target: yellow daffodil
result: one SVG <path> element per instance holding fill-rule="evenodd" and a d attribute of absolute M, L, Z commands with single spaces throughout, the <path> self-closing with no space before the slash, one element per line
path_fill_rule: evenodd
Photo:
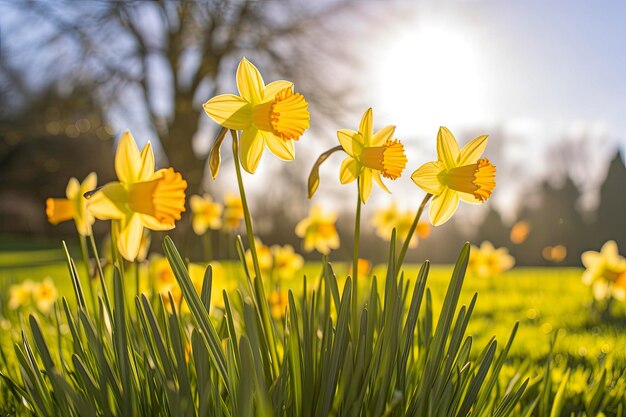
<path fill-rule="evenodd" d="M 480 247 L 472 246 L 470 253 L 468 268 L 479 278 L 488 278 L 496 276 L 512 268 L 515 263 L 515 259 L 508 253 L 508 249 L 503 247 L 496 249 L 491 242 L 483 241 Z"/>
<path fill-rule="evenodd" d="M 40 312 L 44 313 L 48 313 L 56 301 L 58 297 L 58 292 L 56 287 L 53 281 L 50 277 L 46 277 L 42 282 L 37 283 L 33 285 L 32 290 L 32 296 L 35 304 Z"/>
<path fill-rule="evenodd" d="M 481 158 L 487 144 L 488 136 L 479 136 L 468 143 L 461 149 L 451 132 L 446 127 L 440 127 L 437 138 L 437 146 L 438 160 L 424 164 L 413 173 L 411 177 L 415 183 L 427 193 L 435 195 L 430 204 L 430 219 L 434 227 L 443 224 L 453 215 L 458 206 L 459 200 L 471 203 L 480 203 L 487 200 L 495 187 L 495 177 L 496 167 L 486 158 Z"/>
<path fill-rule="evenodd" d="M 226 193 L 224 197 L 224 204 L 225 208 L 223 214 L 223 228 L 228 231 L 232 231 L 239 228 L 244 217 L 244 213 L 243 204 L 240 196 L 235 195 L 230 193 Z"/>
<path fill-rule="evenodd" d="M 12 285 L 9 288 L 9 297 L 8 306 L 9 310 L 16 310 L 19 308 L 30 305 L 32 298 L 32 292 L 34 287 L 34 283 L 29 278 L 21 283 Z"/>
<path fill-rule="evenodd" d="M 339 141 L 343 149 L 348 155 L 342 163 L 340 170 L 340 182 L 344 184 L 349 183 L 359 178 L 359 190 L 361 199 L 365 204 L 371 193 L 373 179 L 384 191 L 390 192 L 382 181 L 381 176 L 394 180 L 400 176 L 407 163 L 403 145 L 397 139 L 393 139 L 396 126 L 386 126 L 373 134 L 373 116 L 371 108 L 364 113 L 360 123 L 358 132 L 347 129 L 337 131 Z"/>
<path fill-rule="evenodd" d="M 241 131 L 240 158 L 244 169 L 250 173 L 254 173 L 260 160 L 265 146 L 280 159 L 292 161 L 295 157 L 294 140 L 298 140 L 309 126 L 308 104 L 300 93 L 295 93 L 293 83 L 281 80 L 272 82 L 266 85 L 258 69 L 243 57 L 238 67 L 236 80 L 240 96 L 229 94 L 220 95 L 212 98 L 204 104 L 204 109 L 208 116 L 224 128 Z"/>
<path fill-rule="evenodd" d="M 94 216 L 86 209 L 87 200 L 84 198 L 83 194 L 96 188 L 97 182 L 97 174 L 92 171 L 81 184 L 75 177 L 70 179 L 66 188 L 66 198 L 48 198 L 46 201 L 46 214 L 50 223 L 54 225 L 64 221 L 74 219 L 77 230 L 81 235 L 86 236 L 91 234 L 91 227 L 95 220 Z"/>
<path fill-rule="evenodd" d="M 618 299 L 624 299 L 626 288 L 626 259 L 619 254 L 617 244 L 612 240 L 605 243 L 602 247 L 600 252 L 590 251 L 584 252 L 581 257 L 582 262 L 586 269 L 583 274 L 582 279 L 584 284 L 592 287 L 595 299 L 601 300 L 613 296 Z"/>
<path fill-rule="evenodd" d="M 285 290 L 274 290 L 269 293 L 268 298 L 269 305 L 271 314 L 274 319 L 278 320 L 282 319 L 284 315 L 289 302 L 288 299 L 288 292 Z"/>
<path fill-rule="evenodd" d="M 197 235 L 203 235 L 208 229 L 217 230 L 222 227 L 222 219 L 223 205 L 213 201 L 210 195 L 206 194 L 204 196 L 194 195 L 190 197 L 190 206 L 192 213 L 192 228 Z"/>
<path fill-rule="evenodd" d="M 315 250 L 323 254 L 328 254 L 330 250 L 339 248 L 340 242 L 339 237 L 335 225 L 338 215 L 334 212 L 324 212 L 319 205 L 314 205 L 309 212 L 309 216 L 298 223 L 295 230 L 297 236 L 304 238 L 304 250 L 308 252 Z"/>
<path fill-rule="evenodd" d="M 517 244 L 522 244 L 527 238 L 530 231 L 530 224 L 525 221 L 517 221 L 513 226 L 510 233 L 510 239 L 512 243 Z"/>
<path fill-rule="evenodd" d="M 139 252 L 144 227 L 154 230 L 169 230 L 175 227 L 175 221 L 181 219 L 181 214 L 185 209 L 185 191 L 187 184 L 180 174 L 169 168 L 156 171 L 153 151 L 149 142 L 140 153 L 134 139 L 129 132 L 125 132 L 119 142 L 115 159 L 115 170 L 120 182 L 110 182 L 93 194 L 88 201 L 88 208 L 97 219 L 111 219 L 114 223 L 114 229 L 118 231 L 117 247 L 121 255 L 129 261 L 135 260 Z"/>
<path fill-rule="evenodd" d="M 255 247 L 258 259 L 260 269 L 263 274 L 267 274 L 271 271 L 273 264 L 273 258 L 271 249 L 267 245 L 263 244 L 261 240 L 255 237 Z M 246 262 L 249 271 L 253 271 L 254 267 L 252 255 L 250 249 L 247 249 L 245 254 Z"/>
<path fill-rule="evenodd" d="M 390 239 L 393 228 L 398 224 L 398 220 L 400 213 L 395 202 L 393 202 L 387 207 L 376 210 L 372 218 L 371 223 L 376 229 L 376 234 L 383 239 L 388 240 Z"/>
<path fill-rule="evenodd" d="M 304 261 L 302 257 L 294 251 L 294 248 L 290 245 L 279 246 L 274 244 L 271 248 L 271 252 L 273 256 L 273 271 L 279 280 L 284 281 L 293 279 L 297 272 L 301 270 L 304 265 Z"/>

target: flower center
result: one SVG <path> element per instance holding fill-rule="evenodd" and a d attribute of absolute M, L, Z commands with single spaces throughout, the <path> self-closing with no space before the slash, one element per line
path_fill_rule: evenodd
<path fill-rule="evenodd" d="M 394 180 L 400 176 L 407 163 L 407 159 L 404 152 L 404 146 L 397 140 L 387 140 L 383 146 L 373 147 L 364 147 L 361 154 L 361 162 L 367 167 L 381 172 L 384 177 Z"/>
<path fill-rule="evenodd" d="M 160 171 L 161 175 L 160 177 L 150 181 L 135 183 L 131 185 L 128 199 L 130 208 L 136 212 L 146 214 L 154 217 L 163 224 L 174 224 L 175 220 L 180 220 L 181 216 L 181 212 L 185 211 L 185 190 L 188 184 L 182 178 L 181 174 L 176 172 L 171 168 Z"/>
<path fill-rule="evenodd" d="M 484 158 L 477 161 L 477 163 L 454 168 L 442 173 L 442 183 L 446 185 L 453 190 L 474 195 L 474 197 L 482 202 L 487 201 L 496 185 L 495 178 L 496 167 L 492 165 L 488 159 Z"/>
<path fill-rule="evenodd" d="M 284 140 L 298 140 L 305 130 L 309 128 L 309 124 L 310 116 L 308 110 L 308 104 L 300 93 L 293 93 L 292 88 L 288 87 L 277 93 L 273 100 L 258 105 L 254 107 L 252 116 L 254 126 L 261 130 L 270 132 Z"/>
<path fill-rule="evenodd" d="M 330 223 L 321 223 L 318 225 L 318 229 L 317 231 L 321 238 L 324 239 L 328 239 L 335 235 L 336 234 L 336 230 L 334 224 Z"/>

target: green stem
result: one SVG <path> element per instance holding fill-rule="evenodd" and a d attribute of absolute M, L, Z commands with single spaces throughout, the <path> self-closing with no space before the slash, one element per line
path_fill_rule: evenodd
<path fill-rule="evenodd" d="M 263 283 L 256 248 L 251 217 L 248 206 L 243 183 L 239 155 L 239 140 L 237 131 L 231 129 L 233 157 L 240 195 L 243 207 L 247 238 L 252 257 L 256 279 L 260 281 L 259 287 L 261 292 L 259 299 L 256 300 L 264 330 L 270 346 L 269 347 L 273 369 L 276 374 L 279 372 L 279 363 L 275 332 L 271 322 L 268 301 L 263 291 Z M 256 294 L 254 288 L 252 288 L 252 294 Z"/>
<path fill-rule="evenodd" d="M 353 325 L 353 334 L 358 334 L 357 324 L 359 323 L 358 314 L 358 266 L 359 252 L 360 230 L 361 206 L 362 204 L 360 190 L 360 177 L 357 180 L 357 200 L 355 220 L 353 253 L 352 290 L 352 316 L 354 320 Z"/>
<path fill-rule="evenodd" d="M 244 189 L 238 150 L 239 146 L 238 135 L 236 131 L 231 130 L 233 141 L 233 154 L 239 190 L 243 208 L 246 231 L 249 247 L 252 255 L 255 274 L 257 278 L 262 279 L 257 255 L 251 218 Z"/>
<path fill-rule="evenodd" d="M 88 282 L 88 284 L 92 306 L 97 315 L 97 307 L 95 294 L 91 277 L 90 263 L 87 245 L 86 238 L 83 234 L 79 234 L 80 245 L 84 266 L 85 264 L 86 275 Z"/>
<path fill-rule="evenodd" d="M 140 267 L 141 263 L 139 261 L 135 261 L 134 263 L 135 271 L 135 277 L 136 291 L 136 295 L 139 296 L 140 296 Z"/>
<path fill-rule="evenodd" d="M 396 265 L 396 276 L 398 276 L 403 262 L 407 253 L 411 239 L 417 227 L 419 221 L 426 205 L 432 196 L 432 194 L 427 194 L 420 205 L 413 222 L 405 239 L 401 248 Z"/>

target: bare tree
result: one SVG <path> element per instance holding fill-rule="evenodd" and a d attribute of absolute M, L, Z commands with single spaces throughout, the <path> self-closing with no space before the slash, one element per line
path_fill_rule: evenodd
<path fill-rule="evenodd" d="M 39 48 L 51 56 L 47 75 L 61 79 L 89 79 L 94 87 L 93 92 L 107 109 L 115 108 L 146 119 L 150 130 L 157 135 L 164 153 L 170 163 L 180 170 L 188 181 L 192 192 L 197 192 L 203 180 L 205 157 L 194 152 L 193 140 L 203 121 L 201 104 L 232 82 L 232 72 L 241 55 L 249 54 L 270 76 L 297 77 L 297 89 L 306 92 L 308 99 L 321 105 L 317 106 L 320 117 L 333 115 L 337 106 L 332 107 L 323 103 L 336 103 L 349 86 L 350 82 L 332 83 L 333 60 L 328 57 L 341 56 L 343 65 L 352 59 L 346 46 L 333 41 L 334 36 L 347 29 L 338 17 L 356 4 L 342 1 L 317 2 L 291 1 L 272 2 L 253 0 L 209 0 L 205 1 L 107 2 L 25 2 L 15 7 L 35 24 L 41 24 L 41 36 L 24 45 L 33 53 Z M 327 61 L 324 66 L 314 64 Z M 228 80 L 224 75 L 228 69 Z"/>

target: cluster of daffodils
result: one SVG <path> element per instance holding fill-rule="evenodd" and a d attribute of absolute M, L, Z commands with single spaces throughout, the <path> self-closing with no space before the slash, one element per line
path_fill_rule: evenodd
<path fill-rule="evenodd" d="M 492 243 L 488 241 L 483 241 L 480 247 L 472 246 L 469 259 L 468 268 L 476 277 L 483 278 L 491 278 L 499 275 L 507 271 L 513 267 L 515 263 L 514 257 L 510 255 L 507 248 L 503 247 L 496 249 Z"/>
<path fill-rule="evenodd" d="M 209 230 L 223 230 L 227 232 L 231 232 L 239 229 L 244 218 L 243 205 L 240 197 L 230 193 L 226 193 L 224 197 L 224 203 L 222 204 L 213 200 L 209 194 L 191 196 L 189 200 L 192 218 L 192 226 L 193 230 L 197 235 L 202 236 Z"/>
<path fill-rule="evenodd" d="M 581 257 L 583 265 L 586 269 L 583 274 L 582 279 L 584 284 L 591 287 L 595 300 L 601 300 L 616 299 L 622 301 L 626 301 L 626 259 L 619 254 L 618 247 L 615 241 L 608 241 L 602 247 L 600 252 L 590 251 L 584 252 Z"/>
<path fill-rule="evenodd" d="M 41 312 L 45 314 L 50 312 L 54 303 L 57 301 L 58 295 L 57 289 L 53 281 L 50 277 L 46 277 L 40 282 L 35 282 L 28 279 L 19 284 L 14 284 L 9 287 L 9 293 L 8 308 L 11 310 L 17 310 L 24 307 L 27 307 L 33 304 Z"/>
<path fill-rule="evenodd" d="M 67 199 L 47 199 L 46 212 L 50 223 L 56 224 L 62 221 L 74 219 L 80 235 L 90 235 L 94 219 L 111 220 L 113 237 L 118 251 L 126 260 L 133 261 L 137 258 L 140 251 L 145 228 L 153 230 L 172 230 L 185 208 L 185 191 L 188 183 L 172 167 L 155 171 L 155 158 L 150 142 L 140 152 L 134 139 L 129 132 L 125 132 L 120 139 L 115 157 L 115 170 L 118 180 L 96 189 L 96 174 L 90 174 L 80 185 L 74 177 L 69 182 L 66 192 Z"/>
<path fill-rule="evenodd" d="M 395 227 L 399 241 L 404 242 L 407 238 L 412 224 L 414 220 L 414 213 L 410 210 L 399 210 L 396 203 L 394 202 L 388 206 L 377 210 L 371 220 L 371 224 L 375 227 L 377 235 L 383 239 L 388 241 L 391 237 L 392 231 Z M 418 238 L 427 238 L 430 234 L 430 224 L 426 221 L 420 220 L 417 225 L 416 232 L 411 237 L 409 243 L 410 248 L 416 247 L 418 243 Z"/>
<path fill-rule="evenodd" d="M 261 270 L 265 275 L 276 278 L 281 281 L 287 281 L 294 278 L 304 265 L 304 260 L 301 255 L 295 252 L 294 248 L 290 245 L 286 245 L 282 246 L 278 245 L 266 246 L 258 237 L 255 241 L 255 246 Z M 249 270 L 253 270 L 253 263 L 252 252 L 248 249 L 245 254 L 247 266 Z"/>

